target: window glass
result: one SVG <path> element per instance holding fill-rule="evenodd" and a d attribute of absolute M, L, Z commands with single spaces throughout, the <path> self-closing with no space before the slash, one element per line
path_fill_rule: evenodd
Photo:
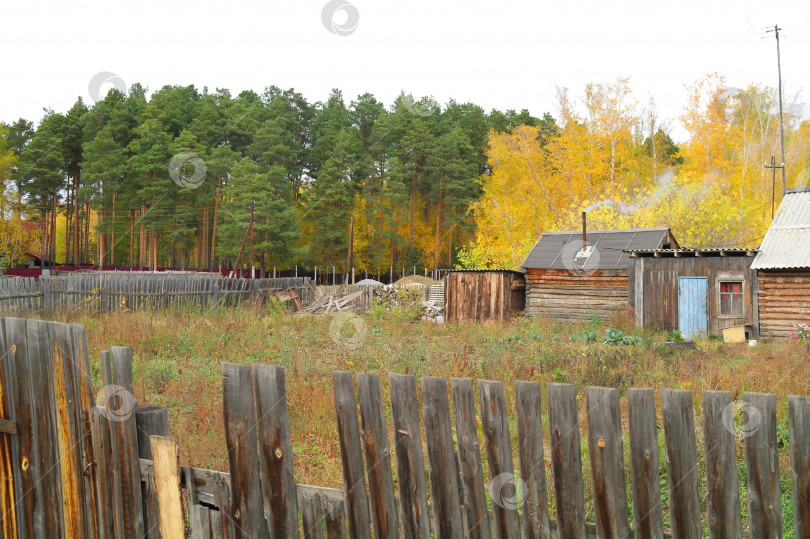
<path fill-rule="evenodd" d="M 720 316 L 744 316 L 743 293 L 743 283 L 739 281 L 726 281 L 720 283 Z"/>

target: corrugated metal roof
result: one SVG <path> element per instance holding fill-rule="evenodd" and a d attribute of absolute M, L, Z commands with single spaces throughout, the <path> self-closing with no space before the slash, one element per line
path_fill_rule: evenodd
<path fill-rule="evenodd" d="M 592 248 L 587 262 L 581 261 L 577 262 L 578 266 L 583 266 L 588 270 L 613 269 L 625 269 L 629 267 L 629 255 L 628 250 L 661 248 L 671 233 L 668 227 L 657 228 L 599 231 L 601 230 L 587 231 L 587 242 Z M 522 268 L 545 269 L 572 269 L 575 260 L 582 248 L 582 231 L 566 231 L 564 232 L 545 232 L 522 264 Z"/>
<path fill-rule="evenodd" d="M 806 268 L 810 267 L 810 190 L 788 190 L 785 195 L 760 247 L 760 251 L 752 264 L 751 269 L 769 269 Z"/>
<path fill-rule="evenodd" d="M 636 249 L 626 251 L 633 257 L 649 255 L 660 257 L 721 256 L 753 256 L 760 251 L 755 248 L 736 248 L 691 248 L 669 249 Z"/>

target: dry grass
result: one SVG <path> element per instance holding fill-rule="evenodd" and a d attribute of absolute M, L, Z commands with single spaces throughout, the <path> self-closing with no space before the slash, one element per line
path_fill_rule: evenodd
<path fill-rule="evenodd" d="M 66 316 L 61 319 L 87 325 L 94 383 L 99 384 L 99 351 L 113 345 L 132 346 L 136 395 L 138 401 L 169 406 L 172 435 L 180 438 L 182 464 L 227 471 L 228 467 L 223 429 L 219 361 L 284 365 L 286 369 L 297 481 L 339 488 L 342 484 L 339 448 L 331 389 L 331 370 L 380 373 L 387 403 L 387 372 L 503 380 L 505 384 L 509 409 L 514 411 L 514 380 L 565 381 L 577 384 L 619 387 L 624 407 L 627 387 L 680 388 L 693 390 L 698 400 L 703 389 L 727 389 L 737 397 L 743 390 L 777 393 L 780 421 L 786 417 L 786 394 L 806 394 L 810 380 L 807 343 L 761 341 L 758 346 L 727 345 L 715 340 L 700 341 L 694 351 L 664 350 L 661 345 L 667 335 L 634 327 L 626 320 L 615 320 L 606 325 L 595 321 L 573 327 L 546 320 L 516 320 L 510 323 L 466 324 L 411 323 L 369 316 L 365 318 L 368 332 L 362 347 L 350 352 L 334 344 L 329 334 L 329 318 L 296 316 L 259 308 L 199 312 L 185 311 Z M 600 337 L 612 326 L 642 339 L 634 347 L 603 344 Z M 595 331 L 600 336 L 598 342 L 585 342 L 584 331 Z M 696 402 L 697 421 L 700 426 L 700 403 Z M 513 423 L 510 427 L 513 438 L 517 431 Z M 788 470 L 786 459 L 781 470 Z"/>

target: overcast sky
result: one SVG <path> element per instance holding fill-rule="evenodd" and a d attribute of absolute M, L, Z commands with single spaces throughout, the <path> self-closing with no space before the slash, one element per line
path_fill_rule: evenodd
<path fill-rule="evenodd" d="M 731 87 L 744 87 L 750 83 L 777 84 L 776 49 L 773 38 L 763 39 L 765 25 L 783 26 L 782 69 L 787 92 L 798 92 L 810 81 L 810 4 L 801 1 L 693 0 L 673 2 L 592 0 L 587 1 L 509 0 L 488 1 L 352 0 L 230 1 L 142 1 L 138 2 L 6 0 L 2 5 L 3 46 L 0 88 L 0 120 L 9 122 L 22 117 L 39 122 L 44 106 L 64 113 L 79 96 L 92 103 L 88 84 L 98 72 L 114 72 L 126 85 L 139 82 L 151 90 L 174 84 L 229 88 L 235 95 L 246 88 L 259 91 L 271 84 L 301 92 L 312 102 L 325 99 L 332 87 L 341 89 L 347 104 L 360 93 L 371 92 L 388 106 L 402 89 L 418 97 L 432 94 L 441 104 L 452 98 L 498 109 L 528 109 L 537 116 L 547 111 L 555 114 L 555 86 L 566 86 L 578 98 L 587 82 L 608 82 L 629 75 L 636 99 L 643 103 L 653 94 L 663 116 L 676 119 L 684 105 L 684 84 L 716 70 L 726 76 Z M 675 139 L 683 139 L 686 133 L 675 125 Z"/>

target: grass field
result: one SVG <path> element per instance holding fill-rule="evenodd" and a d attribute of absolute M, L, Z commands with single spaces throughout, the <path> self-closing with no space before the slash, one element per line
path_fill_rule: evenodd
<path fill-rule="evenodd" d="M 100 387 L 99 352 L 113 345 L 132 347 L 136 398 L 141 402 L 167 405 L 170 413 L 171 434 L 180 439 L 182 464 L 227 471 L 228 467 L 222 420 L 220 361 L 273 364 L 286 367 L 297 482 L 342 487 L 339 447 L 331 388 L 331 370 L 381 373 L 385 403 L 388 372 L 504 380 L 510 414 L 514 422 L 514 380 L 567 381 L 580 386 L 599 385 L 619 388 L 625 407 L 627 387 L 686 388 L 695 393 L 696 424 L 701 425 L 699 400 L 703 389 L 727 389 L 736 397 L 743 391 L 773 392 L 778 396 L 778 420 L 786 433 L 787 394 L 806 394 L 810 383 L 809 344 L 795 341 L 728 345 L 713 339 L 700 340 L 694 350 L 674 350 L 661 346 L 668 334 L 636 328 L 627 320 L 595 321 L 573 326 L 546 320 L 519 319 L 508 323 L 469 324 L 441 324 L 419 321 L 377 310 L 365 316 L 366 338 L 355 351 L 336 345 L 329 333 L 330 317 L 295 316 L 277 308 L 246 308 L 211 311 L 186 310 L 92 316 L 83 314 L 65 315 L 59 318 L 87 326 L 94 385 Z M 610 328 L 637 339 L 635 344 L 605 344 L 602 339 Z M 784 493 L 789 498 L 789 458 L 786 447 L 779 453 Z M 792 516 L 785 507 L 785 523 L 792 522 Z M 589 503 L 588 519 L 593 521 L 594 511 Z M 511 436 L 516 437 L 515 424 L 510 424 Z"/>

